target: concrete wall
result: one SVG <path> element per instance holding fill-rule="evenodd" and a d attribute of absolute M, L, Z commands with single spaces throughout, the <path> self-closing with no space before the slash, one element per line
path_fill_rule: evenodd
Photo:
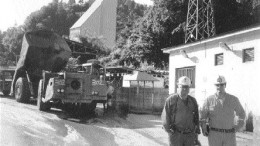
<path fill-rule="evenodd" d="M 186 51 L 189 57 L 190 58 L 185 58 L 178 52 L 181 50 L 174 50 L 170 52 L 169 83 L 169 93 L 173 93 L 175 89 L 175 74 L 176 68 L 181 68 L 191 66 L 196 66 L 195 85 L 194 94 L 200 106 L 201 106 L 206 97 L 211 94 L 214 94 L 215 88 L 212 82 L 213 78 L 217 75 L 220 74 L 225 76 L 227 81 L 227 86 L 226 91 L 238 97 L 246 110 L 252 110 L 254 114 L 260 115 L 260 110 L 259 105 L 260 97 L 259 92 L 260 72 L 258 68 L 260 67 L 260 29 L 257 30 L 243 33 L 235 33 L 216 38 L 209 41 L 202 42 L 195 45 L 188 45 L 181 48 L 181 49 Z M 242 63 L 242 49 L 253 48 L 254 48 L 254 61 L 250 62 Z M 223 53 L 224 57 L 224 64 L 219 66 L 215 66 L 215 54 L 220 54 L 218 53 Z M 228 51 L 220 47 L 219 46 L 219 42 L 224 42 L 234 51 Z"/>

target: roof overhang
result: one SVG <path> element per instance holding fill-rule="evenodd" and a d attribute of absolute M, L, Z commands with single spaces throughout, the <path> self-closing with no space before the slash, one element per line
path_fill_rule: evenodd
<path fill-rule="evenodd" d="M 181 50 L 187 48 L 195 47 L 200 45 L 203 44 L 208 43 L 219 40 L 234 36 L 247 33 L 250 32 L 258 30 L 259 32 L 260 28 L 260 25 L 257 25 L 257 26 L 249 28 L 244 29 L 239 31 L 234 32 L 225 34 L 218 36 L 202 40 L 201 40 L 194 42 L 186 44 L 173 47 L 170 47 L 162 49 L 163 53 L 168 53 L 169 55 L 172 51 Z"/>

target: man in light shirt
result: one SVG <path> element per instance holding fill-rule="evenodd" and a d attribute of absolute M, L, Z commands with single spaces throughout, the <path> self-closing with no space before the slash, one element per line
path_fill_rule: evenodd
<path fill-rule="evenodd" d="M 209 145 L 212 146 L 236 146 L 236 137 L 235 133 L 241 129 L 243 127 L 244 123 L 245 116 L 245 112 L 238 98 L 230 94 L 226 93 L 225 89 L 227 84 L 225 79 L 224 76 L 219 76 L 215 79 L 216 92 L 215 94 L 210 96 L 205 100 L 201 113 L 201 123 L 202 131 L 204 136 L 208 136 Z M 238 121 L 236 125 L 234 124 L 235 116 L 235 112 L 238 117 Z"/>

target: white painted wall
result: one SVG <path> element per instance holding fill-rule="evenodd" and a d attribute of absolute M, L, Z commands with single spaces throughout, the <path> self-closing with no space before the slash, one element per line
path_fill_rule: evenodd
<path fill-rule="evenodd" d="M 175 74 L 176 68 L 181 68 L 191 66 L 195 66 L 196 68 L 195 85 L 194 94 L 198 102 L 200 107 L 201 107 L 206 97 L 215 92 L 215 88 L 212 82 L 214 77 L 218 74 L 224 75 L 227 81 L 227 86 L 226 90 L 227 92 L 236 96 L 239 98 L 243 106 L 247 110 L 251 110 L 255 115 L 260 115 L 260 48 L 260 27 L 258 30 L 250 32 L 242 33 L 243 34 L 226 35 L 226 37 L 218 37 L 212 41 L 204 42 L 192 46 L 189 45 L 182 47 L 188 54 L 189 58 L 184 58 L 181 54 L 180 56 L 179 50 L 175 50 L 174 49 L 170 52 L 169 83 L 169 92 L 174 94 L 175 86 Z M 242 50 L 252 47 L 254 48 L 254 61 L 250 62 L 242 63 Z M 214 66 L 215 60 L 215 55 L 215 54 L 224 53 L 224 64 L 219 66 Z M 224 49 L 219 47 L 219 42 L 225 42 L 234 51 L 227 51 Z"/>

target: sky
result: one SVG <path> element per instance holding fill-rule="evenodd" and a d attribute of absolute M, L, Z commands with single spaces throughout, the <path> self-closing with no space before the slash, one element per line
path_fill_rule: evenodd
<path fill-rule="evenodd" d="M 0 31 L 4 31 L 8 29 L 10 27 L 12 27 L 16 25 L 20 25 L 23 24 L 27 16 L 29 16 L 31 12 L 33 12 L 40 9 L 42 6 L 47 5 L 49 5 L 47 4 L 53 1 L 51 0 L 0 0 Z M 151 5 L 154 3 L 150 0 L 134 0 L 135 2 L 143 4 Z M 65 0 L 64 0 L 62 1 L 67 1 Z"/>

